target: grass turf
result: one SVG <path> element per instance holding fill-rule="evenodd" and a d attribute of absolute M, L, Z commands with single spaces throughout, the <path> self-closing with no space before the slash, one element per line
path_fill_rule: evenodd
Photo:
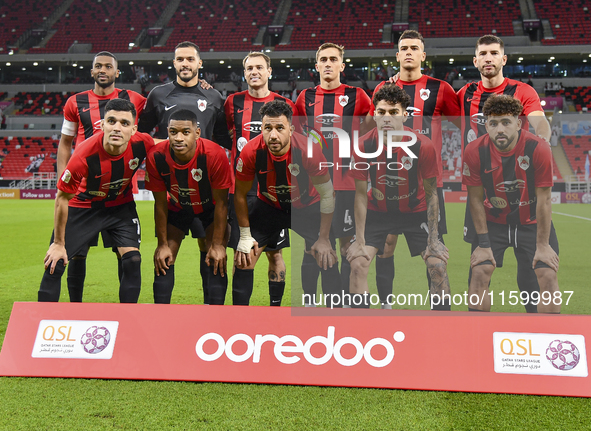
<path fill-rule="evenodd" d="M 0 378 L 0 429 L 266 429 L 562 429 L 566 426 L 586 430 L 591 420 L 589 400 L 571 398 L 367 389 L 173 382 L 155 382 L 66 379 Z M 3 246 L 0 250 L 0 340 L 3 340 L 13 301 L 35 301 L 52 223 L 52 201 L 3 200 L 0 209 L 0 226 Z M 564 313 L 591 314 L 591 294 L 585 289 L 589 271 L 585 255 L 590 236 L 591 221 L 555 214 L 553 218 L 561 246 L 561 267 L 558 274 L 561 290 L 574 290 L 570 305 L 562 307 Z M 108 250 L 93 248 L 89 254 L 85 302 L 118 302 L 115 256 Z M 460 240 L 464 205 L 447 204 L 449 233 L 445 238 L 451 254 L 448 270 L 453 293 L 466 290 L 469 247 Z M 188 240 L 183 244 L 177 263 L 177 282 L 173 296 L 173 303 L 202 303 L 199 285 L 198 253 L 195 241 Z M 426 287 L 424 264 L 419 258 L 410 259 L 405 243 L 401 240 L 396 252 L 395 293 L 424 291 Z M 138 207 L 143 229 L 143 288 L 139 302 L 151 302 L 152 255 L 155 245 L 151 202 L 139 202 Z M 492 288 L 494 292 L 517 290 L 515 260 L 509 251 L 505 259 L 505 266 L 494 273 Z M 266 264 L 262 261 L 255 272 L 255 289 L 251 304 L 267 305 Z M 553 211 L 591 219 L 591 205 L 554 205 Z M 493 311 L 523 312 L 523 306 L 494 303 Z M 297 302 L 299 294 L 295 288 L 291 296 L 287 290 L 283 305 Z M 301 257 L 294 252 L 294 268 Z M 295 250 L 300 240 L 292 238 Z M 61 299 L 68 300 L 65 287 Z M 465 310 L 464 306 L 453 306 L 458 310 Z"/>

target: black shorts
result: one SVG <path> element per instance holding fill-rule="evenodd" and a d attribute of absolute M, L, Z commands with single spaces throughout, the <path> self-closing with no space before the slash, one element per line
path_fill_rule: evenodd
<path fill-rule="evenodd" d="M 428 242 L 428 236 L 427 211 L 415 213 L 398 213 L 395 215 L 385 212 L 380 212 L 368 210 L 366 219 L 365 236 L 366 245 L 374 247 L 378 249 L 378 254 L 382 254 L 386 238 L 390 234 L 398 235 L 404 234 L 406 240 L 412 257 L 419 255 L 427 248 Z"/>
<path fill-rule="evenodd" d="M 537 224 L 511 226 L 487 221 L 488 232 L 493 254 L 497 267 L 503 267 L 504 253 L 508 247 L 513 247 L 518 266 L 524 269 L 531 269 L 536 249 L 537 231 Z M 559 255 L 559 246 L 556 233 L 552 222 L 551 227 L 549 240 L 549 244 L 554 251 Z M 550 268 L 545 262 L 538 262 L 535 269 L 542 268 Z M 472 253 L 478 246 L 478 242 L 476 238 L 472 244 Z"/>
<path fill-rule="evenodd" d="M 193 226 L 195 226 L 195 221 L 198 221 L 201 229 L 203 229 L 203 235 L 196 238 L 205 238 L 205 229 L 214 222 L 214 209 L 211 210 L 198 214 L 184 210 L 176 211 L 169 210 L 167 223 L 183 231 L 186 236 L 190 230 L 193 232 Z"/>
<path fill-rule="evenodd" d="M 85 208 L 69 207 L 65 236 L 65 247 L 69 257 L 85 255 L 91 242 L 97 238 L 99 232 L 106 231 L 110 235 L 110 247 L 130 247 L 139 248 L 141 240 L 141 231 L 139 219 L 137 214 L 135 201 L 118 206 L 105 208 Z"/>
<path fill-rule="evenodd" d="M 205 231 L 206 227 L 204 227 L 200 218 L 196 217 L 194 217 L 191 222 L 189 229 L 193 238 L 204 238 L 206 237 L 206 233 Z M 184 234 L 188 234 L 188 230 L 187 232 Z"/>
<path fill-rule="evenodd" d="M 231 226 L 230 237 L 228 243 L 228 247 L 232 248 L 235 250 L 238 244 L 240 235 L 238 221 L 235 213 L 234 200 L 234 194 L 229 194 L 229 199 L 228 204 L 229 208 L 228 212 Z M 276 239 L 272 240 L 270 243 L 272 245 L 267 245 L 265 252 L 276 251 L 290 246 L 289 230 L 286 228 L 280 231 Z M 247 194 L 247 203 L 250 213 L 255 204 L 258 199 L 256 195 Z"/>
<path fill-rule="evenodd" d="M 301 209 L 297 208 L 292 208 L 292 213 L 291 228 L 305 240 L 305 244 L 306 250 L 310 250 L 319 237 L 320 224 L 321 218 L 320 207 L 320 203 L 318 202 Z M 332 232 L 330 232 L 329 237 L 331 244 L 334 248 L 336 243 Z"/>
<path fill-rule="evenodd" d="M 76 256 L 82 257 L 86 257 L 88 253 L 90 247 L 94 247 L 98 246 L 99 234 L 96 234 L 89 242 L 86 248 L 79 251 Z M 115 252 L 117 248 L 112 246 L 112 239 L 107 231 L 101 231 L 100 234 L 102 236 L 103 244 L 104 248 L 113 248 Z M 50 244 L 53 242 L 53 232 L 51 237 Z"/>
<path fill-rule="evenodd" d="M 354 211 L 355 191 L 345 190 L 337 190 L 335 193 L 335 208 L 333 216 L 331 231 L 335 238 L 351 237 L 355 234 Z"/>
<path fill-rule="evenodd" d="M 257 198 L 252 208 L 249 208 L 249 219 L 251 234 L 254 239 L 258 242 L 259 247 L 266 246 L 276 247 L 280 240 L 281 230 L 290 228 L 291 222 L 291 213 L 286 211 L 281 210 L 271 206 Z"/>

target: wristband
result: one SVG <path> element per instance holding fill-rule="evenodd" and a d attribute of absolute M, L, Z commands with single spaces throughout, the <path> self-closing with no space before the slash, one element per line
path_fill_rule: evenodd
<path fill-rule="evenodd" d="M 478 239 L 478 246 L 481 248 L 491 248 L 490 240 L 489 237 L 488 233 L 483 233 L 485 234 L 479 234 L 477 235 Z"/>
<path fill-rule="evenodd" d="M 252 248 L 255 242 L 255 240 L 252 236 L 250 231 L 250 227 L 239 227 L 240 233 L 240 239 L 236 249 L 237 251 L 248 254 Z"/>

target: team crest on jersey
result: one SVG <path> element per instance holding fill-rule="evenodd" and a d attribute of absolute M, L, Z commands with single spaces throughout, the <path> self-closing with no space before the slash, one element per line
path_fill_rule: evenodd
<path fill-rule="evenodd" d="M 293 163 L 288 165 L 289 170 L 292 175 L 297 177 L 298 176 L 300 172 L 300 168 L 298 164 L 295 164 Z"/>
<path fill-rule="evenodd" d="M 529 156 L 525 155 L 526 156 L 519 156 L 518 158 L 518 162 L 521 169 L 526 170 L 528 169 L 530 165 L 530 161 Z"/>
<path fill-rule="evenodd" d="M 242 172 L 243 166 L 243 162 L 241 158 L 239 158 L 237 162 L 236 169 L 238 172 Z"/>
<path fill-rule="evenodd" d="M 69 182 L 71 178 L 71 172 L 69 170 L 65 170 L 61 178 L 62 181 L 66 183 L 70 183 Z"/>
<path fill-rule="evenodd" d="M 468 163 L 464 163 L 463 170 L 463 175 L 469 177 L 470 177 L 470 170 L 468 165 L 466 164 Z"/>
<path fill-rule="evenodd" d="M 342 96 L 339 96 L 339 104 L 344 107 L 345 106 L 347 105 L 349 100 L 349 96 L 344 95 L 340 95 Z"/>
<path fill-rule="evenodd" d="M 198 108 L 201 112 L 205 111 L 205 110 L 207 106 L 207 101 L 203 99 L 198 99 L 197 103 L 198 107 Z"/>
<path fill-rule="evenodd" d="M 405 156 L 401 158 L 401 162 L 406 170 L 410 170 L 411 169 L 413 165 L 413 161 L 411 157 Z"/>
<path fill-rule="evenodd" d="M 191 170 L 191 174 L 194 180 L 198 182 L 202 179 L 202 169 L 198 168 L 196 168 Z"/>
<path fill-rule="evenodd" d="M 469 143 L 473 141 L 478 138 L 477 137 L 476 134 L 473 129 L 471 129 L 468 131 L 467 138 L 467 142 Z"/>
<path fill-rule="evenodd" d="M 242 137 L 240 137 L 237 141 L 237 148 L 240 153 L 244 147 L 247 143 L 248 142 L 246 138 Z"/>
<path fill-rule="evenodd" d="M 135 170 L 139 165 L 139 158 L 135 158 L 129 161 L 129 167 L 131 170 Z"/>
<path fill-rule="evenodd" d="M 430 90 L 428 89 L 420 89 L 420 98 L 425 101 L 429 98 L 430 94 Z"/>

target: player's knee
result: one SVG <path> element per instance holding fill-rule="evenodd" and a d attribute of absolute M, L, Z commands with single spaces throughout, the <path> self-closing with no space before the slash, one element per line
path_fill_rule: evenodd
<path fill-rule="evenodd" d="M 276 270 L 285 267 L 285 266 L 282 254 L 280 250 L 276 250 L 278 251 L 272 251 L 266 252 L 266 254 L 269 264 L 269 270 Z"/>
<path fill-rule="evenodd" d="M 133 250 L 127 252 L 121 256 L 122 260 L 126 261 L 130 260 L 132 262 L 136 263 L 141 262 L 141 255 L 139 251 L 140 250 Z"/>
<path fill-rule="evenodd" d="M 535 270 L 535 271 L 541 291 L 542 290 L 554 292 L 552 291 L 558 291 L 557 273 L 553 269 L 549 268 L 539 268 Z"/>
<path fill-rule="evenodd" d="M 472 268 L 472 279 L 476 281 L 481 282 L 489 280 L 492 276 L 494 269 L 494 265 L 478 265 Z"/>
<path fill-rule="evenodd" d="M 368 273 L 371 262 L 361 257 L 355 259 L 350 263 L 351 269 L 351 277 L 366 277 Z"/>
<path fill-rule="evenodd" d="M 446 269 L 447 265 L 444 261 L 436 257 L 430 256 L 426 261 L 427 268 L 431 277 L 438 277 L 440 278 L 446 276 Z"/>

